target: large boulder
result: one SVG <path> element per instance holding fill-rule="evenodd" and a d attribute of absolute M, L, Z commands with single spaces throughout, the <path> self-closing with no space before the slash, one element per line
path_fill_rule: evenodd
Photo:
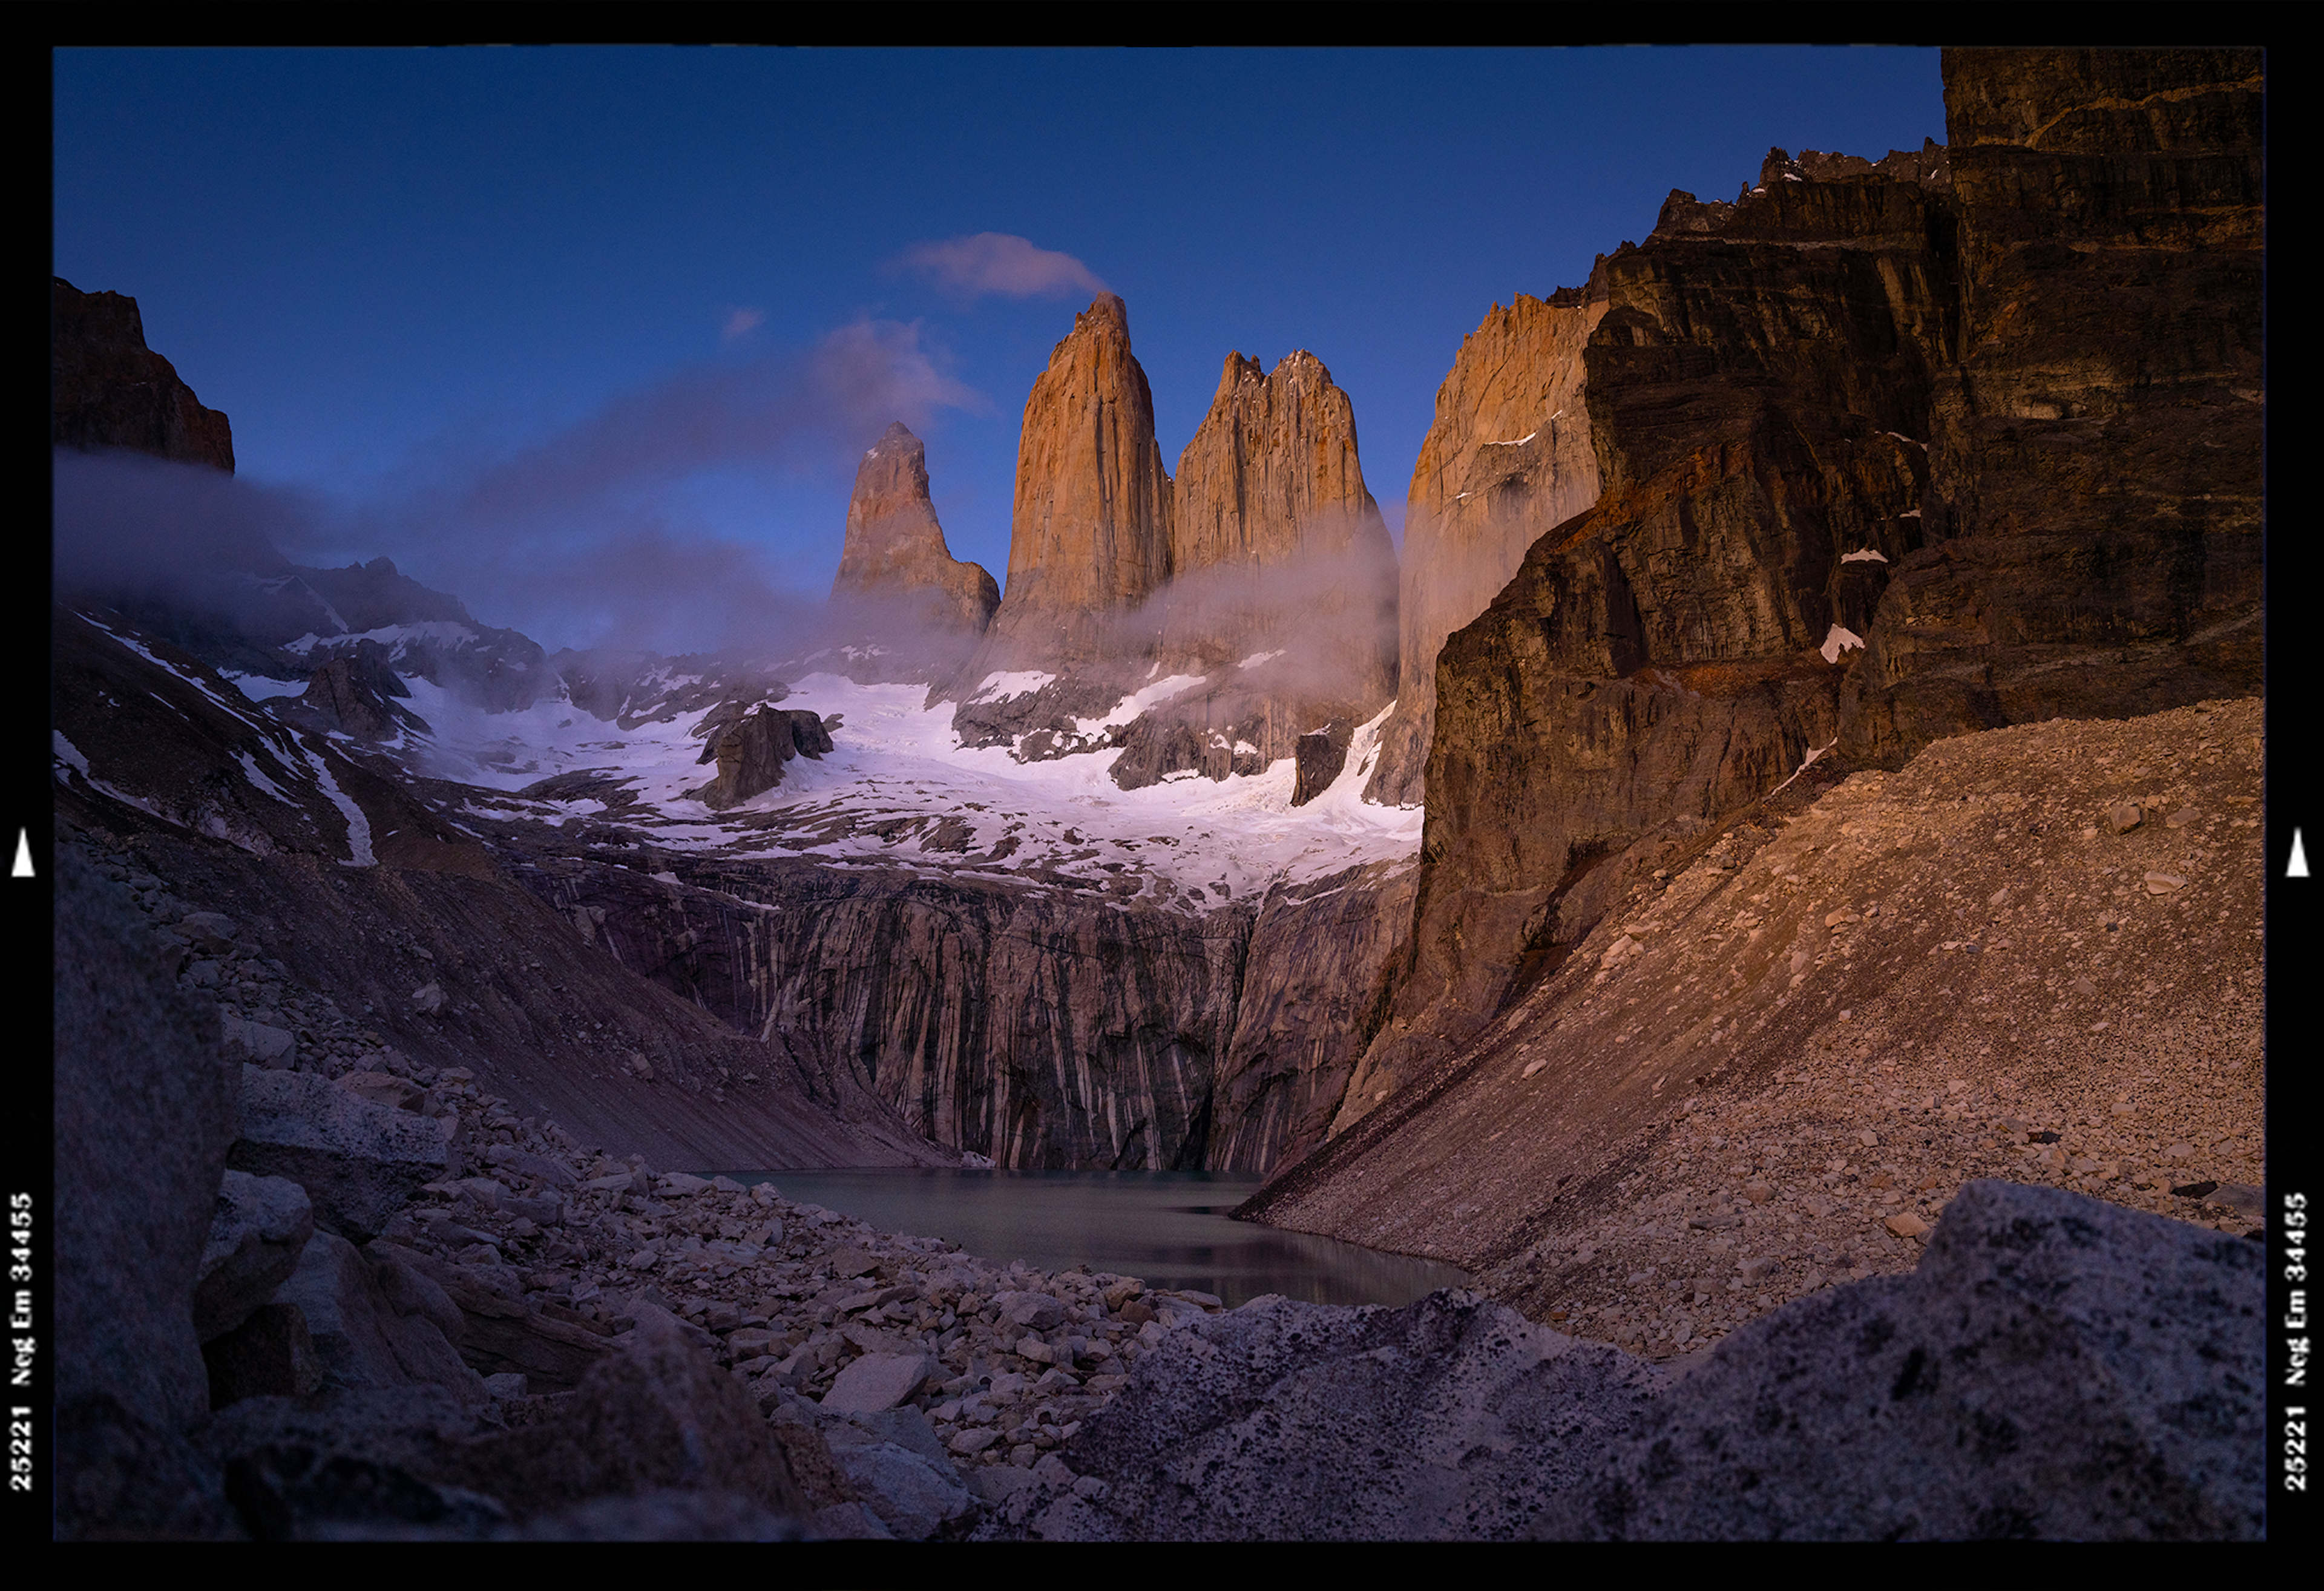
<path fill-rule="evenodd" d="M 1515 1538 L 1557 1490 L 1584 1475 L 1609 1440 L 1643 1420 L 1662 1374 L 1611 1347 L 1571 1338 L 1466 1292 L 1437 1292 L 1403 1310 L 1305 1304 L 1272 1297 L 1194 1321 L 1139 1363 L 1130 1385 L 1090 1421 L 1063 1456 L 1085 1484 L 1034 1517 L 1025 1528 L 1049 1540 L 1468 1540 Z"/>
<path fill-rule="evenodd" d="M 309 1240 L 298 1270 L 279 1292 L 280 1301 L 298 1305 L 303 1315 L 327 1386 L 355 1392 L 383 1391 L 416 1385 L 438 1385 L 462 1404 L 479 1405 L 490 1398 L 480 1375 L 462 1360 L 453 1343 L 462 1318 L 456 1306 L 388 1258 L 373 1260 L 341 1236 L 318 1230 Z"/>
<path fill-rule="evenodd" d="M 206 1419 L 210 1401 L 192 1302 L 228 1147 L 235 1136 L 236 1069 L 219 1058 L 216 1009 L 181 995 L 155 957 L 142 919 L 125 892 L 104 880 L 70 845 L 58 847 L 55 876 L 54 1162 L 56 1531 L 61 1539 L 231 1534 L 217 1477 L 184 1439 Z"/>
<path fill-rule="evenodd" d="M 286 1177 L 308 1190 L 318 1226 L 357 1242 L 374 1237 L 422 1184 L 449 1177 L 454 1168 L 445 1125 L 360 1098 L 315 1074 L 272 1071 L 244 1065 L 240 1133 L 232 1146 L 230 1164 L 253 1175 Z"/>
<path fill-rule="evenodd" d="M 452 1265 L 379 1239 L 368 1248 L 376 1262 L 400 1265 L 425 1279 L 457 1311 L 456 1329 L 446 1332 L 465 1362 L 483 1375 L 522 1374 L 532 1391 L 567 1391 L 577 1385 L 590 1369 L 613 1349 L 609 1340 L 580 1325 L 551 1318 L 530 1308 L 521 1295 L 488 1267 Z"/>
<path fill-rule="evenodd" d="M 2066 1539 L 2258 1540 L 2264 1534 L 2264 1255 L 2260 1245 L 2061 1191 L 1988 1180 L 1969 1184 L 1950 1202 L 1915 1271 L 1812 1295 L 1728 1337 L 1646 1424 L 1616 1446 L 1602 1467 L 1546 1509 L 1532 1532 L 1544 1539 L 1723 1540 Z"/>

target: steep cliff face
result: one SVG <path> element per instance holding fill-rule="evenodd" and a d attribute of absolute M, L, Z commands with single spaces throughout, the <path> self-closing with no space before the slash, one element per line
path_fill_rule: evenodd
<path fill-rule="evenodd" d="M 1422 445 L 1408 494 L 1397 612 L 1400 632 L 1396 709 L 1383 730 L 1381 756 L 1366 794 L 1373 801 L 1411 805 L 1423 801 L 1426 757 L 1434 726 L 1438 654 L 1447 635 L 1474 619 L 1508 582 L 1533 541 L 1595 501 L 1600 482 L 1584 390 L 1583 350 L 1607 307 L 1603 282 L 1595 275 L 1585 290 L 1563 290 L 1546 301 L 1518 294 L 1507 308 L 1497 305 L 1464 342 L 1437 396 L 1434 420 Z"/>
<path fill-rule="evenodd" d="M 660 878 L 579 855 L 543 860 L 526 880 L 622 963 L 739 1029 L 812 1056 L 890 1102 L 919 1134 L 1012 1167 L 1273 1171 L 1319 1142 L 1357 1058 L 1363 1021 L 1382 1003 L 1389 944 L 1409 911 L 1410 869 L 1361 868 L 1197 915 L 1113 897 L 1105 889 L 1025 888 L 982 878 L 780 862 L 711 862 L 674 857 Z"/>
<path fill-rule="evenodd" d="M 1372 718 L 1393 699 L 1396 674 L 1396 556 L 1383 520 L 1362 477 L 1352 406 L 1319 359 L 1303 350 L 1285 357 L 1271 372 L 1237 353 L 1229 354 L 1212 408 L 1182 455 L 1173 491 L 1172 583 L 1145 605 L 1146 668 L 1158 675 L 1204 681 L 1151 710 L 1128 730 L 1114 781 L 1132 789 L 1181 769 L 1250 772 L 1287 756 L 1318 730 L 1342 754 L 1353 727 Z M 1314 768 L 1318 790 L 1340 770 Z"/>
<path fill-rule="evenodd" d="M 166 359 L 147 348 L 136 299 L 111 291 L 83 293 L 60 277 L 51 281 L 51 429 L 53 445 L 78 449 L 126 448 L 168 459 L 208 464 L 231 474 L 235 466 L 230 428 L 226 414 L 204 407 Z"/>
<path fill-rule="evenodd" d="M 1439 659 L 1421 898 L 1409 973 L 1345 1119 L 1455 1049 L 1495 1009 L 1523 961 L 1545 971 L 1637 861 L 1591 874 L 1656 825 L 1726 812 L 1766 790 L 1835 737 L 1847 639 L 1868 632 L 1886 573 L 1918 544 L 1931 373 L 1949 345 L 1953 301 L 1942 192 L 1912 176 L 1869 170 L 1825 180 L 1783 180 L 1746 195 L 1716 232 L 1696 231 L 1693 197 L 1674 193 L 1655 236 L 1600 263 L 1606 301 L 1586 350 L 1585 397 L 1603 484 L 1596 504 L 1532 545 L 1517 575 L 1481 616 L 1447 639 Z"/>
<path fill-rule="evenodd" d="M 1674 192 L 1650 242 L 1602 262 L 1607 306 L 1584 353 L 1586 400 L 1603 488 L 1596 506 L 1534 544 L 1508 587 L 1443 647 L 1427 777 L 1428 815 L 1409 971 L 1339 1124 L 1447 1064 L 1494 1012 L 1552 971 L 1617 897 L 1696 824 L 1757 797 L 1821 750 L 1892 768 L 1934 739 L 2001 723 L 2125 713 L 2258 689 L 2258 60 L 2231 52 L 1951 52 L 1944 69 L 1957 143 L 1869 161 L 1778 152 L 1732 206 Z"/>
<path fill-rule="evenodd" d="M 1001 601 L 996 582 L 981 566 L 953 559 L 932 503 L 923 442 L 899 422 L 892 425 L 861 461 L 847 514 L 842 559 L 832 590 L 833 598 L 903 603 L 906 611 L 926 621 L 982 633 Z"/>
<path fill-rule="evenodd" d="M 1950 51 L 1943 60 L 1963 282 L 1958 359 L 1933 382 L 1927 551 L 1900 566 L 1849 687 L 1844 751 L 1886 766 L 1944 734 L 2059 715 L 2114 717 L 2260 688 L 2264 84 L 2256 51 Z"/>
<path fill-rule="evenodd" d="M 1152 399 L 1145 373 L 1131 352 L 1126 306 L 1119 297 L 1106 292 L 1076 317 L 1073 332 L 1057 345 L 1028 400 L 1020 439 L 1006 591 L 991 626 L 994 643 L 1018 658 L 1067 656 L 1086 644 L 1094 621 L 1137 604 L 1169 578 L 1170 485 L 1155 437 Z"/>

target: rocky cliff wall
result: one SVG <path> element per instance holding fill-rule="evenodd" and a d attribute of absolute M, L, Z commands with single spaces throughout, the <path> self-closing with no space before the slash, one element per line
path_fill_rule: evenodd
<path fill-rule="evenodd" d="M 736 1028 L 813 1055 L 890 1101 L 918 1133 L 1010 1167 L 1272 1171 L 1319 1142 L 1360 1052 L 1361 1033 L 1384 1005 L 1389 945 L 1410 910 L 1410 869 L 1362 869 L 1197 915 L 1074 891 L 870 869 L 673 860 L 669 878 L 577 857 L 543 860 L 524 879 L 621 962 Z"/>
<path fill-rule="evenodd" d="M 235 467 L 230 426 L 226 414 L 204 407 L 166 359 L 147 347 L 136 299 L 113 291 L 83 293 L 60 277 L 51 280 L 51 430 L 53 445 L 78 449 L 125 448 L 169 459 L 208 464 L 231 474 Z"/>
<path fill-rule="evenodd" d="M 2243 56 L 1978 51 L 1947 56 L 1948 97 L 1975 143 L 1872 162 L 1775 154 L 1731 207 L 1674 192 L 1650 242 L 1602 262 L 1607 307 L 1585 350 L 1586 399 L 1603 489 L 1596 506 L 1532 546 L 1516 578 L 1440 655 L 1419 905 L 1408 971 L 1342 1124 L 1427 1068 L 1445 1063 L 1526 979 L 1544 973 L 1655 857 L 1654 832 L 1734 810 L 1825 749 L 1892 767 L 1932 739 L 2007 722 L 2126 713 L 2257 689 L 2257 61 Z"/>
<path fill-rule="evenodd" d="M 1497 304 L 1462 345 L 1437 396 L 1435 416 L 1416 464 L 1406 506 L 1398 601 L 1399 645 L 1396 712 L 1383 729 L 1381 757 L 1366 794 L 1375 802 L 1420 805 L 1434 714 L 1437 658 L 1446 635 L 1477 617 L 1514 575 L 1527 548 L 1547 530 L 1587 509 L 1599 494 L 1598 469 L 1586 403 L 1583 351 L 1606 307 L 1603 284 L 1594 277 L 1589 288 L 1539 299 L 1518 294 L 1506 309 Z"/>

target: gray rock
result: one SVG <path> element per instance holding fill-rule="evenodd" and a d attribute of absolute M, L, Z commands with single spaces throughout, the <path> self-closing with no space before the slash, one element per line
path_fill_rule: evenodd
<path fill-rule="evenodd" d="M 238 931 L 233 920 L 224 915 L 213 912 L 192 912 L 185 915 L 177 924 L 178 932 L 184 935 L 197 950 L 211 954 L 220 954 L 231 950 Z"/>
<path fill-rule="evenodd" d="M 326 1375 L 300 1309 L 295 1304 L 278 1301 L 263 1304 L 235 1328 L 204 1344 L 203 1354 L 209 1371 L 212 1407 L 220 1410 L 254 1396 L 303 1396 L 321 1389 Z"/>
<path fill-rule="evenodd" d="M 222 1047 L 228 1059 L 256 1064 L 272 1071 L 289 1071 L 295 1066 L 297 1056 L 296 1036 L 286 1029 L 242 1018 L 221 1009 L 220 1017 Z"/>
<path fill-rule="evenodd" d="M 843 1467 L 859 1500 L 878 1517 L 890 1535 L 900 1540 L 925 1540 L 951 1522 L 976 1512 L 977 1501 L 945 1456 L 922 1413 L 907 1408 L 825 1425 L 822 1430 L 831 1453 Z"/>
<path fill-rule="evenodd" d="M 894 1354 L 872 1352 L 862 1355 L 843 1368 L 820 1402 L 823 1408 L 835 1412 L 857 1413 L 890 1410 L 906 1401 L 936 1368 L 936 1362 L 926 1354 Z"/>
<path fill-rule="evenodd" d="M 992 1301 L 1001 1309 L 1003 1320 L 1012 1325 L 1037 1330 L 1051 1329 L 1064 1323 L 1065 1318 L 1065 1306 L 1054 1296 L 1032 1292 L 1007 1292 L 997 1295 Z"/>
<path fill-rule="evenodd" d="M 638 1327 L 625 1339 L 625 1351 L 606 1355 L 585 1375 L 579 1387 L 536 1422 L 466 1445 L 457 1454 L 458 1469 L 430 1477 L 482 1491 L 500 1500 L 517 1519 L 561 1510 L 606 1496 L 638 1496 L 669 1489 L 735 1494 L 779 1516 L 805 1520 L 810 1513 L 765 1419 L 748 1393 L 687 1340 L 666 1312 L 638 1303 Z"/>
<path fill-rule="evenodd" d="M 267 1071 L 244 1066 L 239 1136 L 231 1148 L 229 1164 L 255 1175 L 288 1177 L 308 1190 L 318 1226 L 359 1241 L 375 1236 L 421 1185 L 451 1173 L 450 1148 L 443 1131 L 435 1122 L 361 1099 L 316 1075 Z"/>
<path fill-rule="evenodd" d="M 300 1306 L 328 1385 L 363 1393 L 418 1384 L 441 1385 L 465 1404 L 490 1401 L 480 1376 L 465 1363 L 436 1321 L 417 1309 L 400 1309 L 371 1263 L 346 1239 L 320 1230 L 310 1238 L 297 1273 L 281 1288 L 280 1300 Z"/>
<path fill-rule="evenodd" d="M 1140 1362 L 1130 1383 L 1065 1448 L 1064 1464 L 1105 1486 L 1102 1502 L 1076 1495 L 1032 1517 L 1030 1533 L 1128 1540 L 1507 1539 L 1517 1536 L 1551 1495 L 1600 1459 L 1604 1444 L 1644 1419 L 1660 1374 L 1613 1347 L 1564 1337 L 1497 1304 L 1461 1292 L 1437 1292 L 1401 1311 L 1314 1305 L 1270 1298 L 1195 1320 Z"/>
<path fill-rule="evenodd" d="M 208 1237 L 196 1280 L 193 1302 L 196 1334 L 204 1344 L 242 1324 L 295 1271 L 313 1230 L 311 1206 L 304 1188 L 288 1179 L 257 1177 L 229 1168 L 224 1173 Z"/>
<path fill-rule="evenodd" d="M 413 1009 L 420 1014 L 433 1015 L 441 1011 L 447 1001 L 440 985 L 431 981 L 414 989 L 410 998 Z"/>
<path fill-rule="evenodd" d="M 363 1099 L 394 1109 L 416 1111 L 426 1099 L 426 1091 L 414 1082 L 389 1072 L 374 1071 L 358 1071 L 345 1074 L 337 1080 L 337 1086 Z"/>
<path fill-rule="evenodd" d="M 457 1326 L 447 1333 L 464 1362 L 484 1375 L 521 1374 L 543 1391 L 565 1391 L 577 1386 L 592 1367 L 615 1351 L 612 1340 L 580 1327 L 535 1312 L 526 1302 L 520 1286 L 488 1268 L 451 1264 L 380 1240 L 369 1247 L 378 1263 L 395 1266 L 434 1290 L 428 1304 L 431 1319 L 441 1320 L 438 1310 L 447 1307 L 456 1311 Z M 700 1330 L 672 1324 L 685 1334 Z"/>
<path fill-rule="evenodd" d="M 1618 1446 L 1602 1467 L 1545 1510 L 1534 1532 L 1546 1539 L 2259 1539 L 2265 1524 L 2264 1257 L 2257 1245 L 2058 1190 L 1978 1181 L 1954 1197 L 1915 1272 L 1812 1295 L 1726 1338 L 1649 1425 Z"/>
<path fill-rule="evenodd" d="M 54 878 L 54 1292 L 55 1531 L 59 1539 L 236 1533 L 214 1471 L 183 1438 L 209 1411 L 208 1376 L 194 1326 L 192 1297 L 235 1117 L 236 1070 L 218 1056 L 216 1008 L 180 992 L 153 958 L 143 917 L 124 890 L 97 876 L 72 845 L 58 846 Z"/>

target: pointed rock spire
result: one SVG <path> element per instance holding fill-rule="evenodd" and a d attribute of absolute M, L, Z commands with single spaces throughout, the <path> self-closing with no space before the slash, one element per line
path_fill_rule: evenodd
<path fill-rule="evenodd" d="M 847 515 L 842 560 L 833 587 L 833 598 L 904 599 L 926 602 L 936 621 L 982 633 L 1000 601 L 997 584 L 986 569 L 952 557 L 931 500 L 924 443 L 899 422 L 892 424 L 861 461 Z"/>
<path fill-rule="evenodd" d="M 993 627 L 996 636 L 1013 642 L 1050 643 L 1082 621 L 1136 605 L 1169 578 L 1170 485 L 1155 437 L 1152 400 L 1147 376 L 1131 353 L 1125 304 L 1117 295 L 1103 292 L 1075 318 L 1074 331 L 1056 346 L 1028 400 L 1021 435 L 1006 592 Z"/>

